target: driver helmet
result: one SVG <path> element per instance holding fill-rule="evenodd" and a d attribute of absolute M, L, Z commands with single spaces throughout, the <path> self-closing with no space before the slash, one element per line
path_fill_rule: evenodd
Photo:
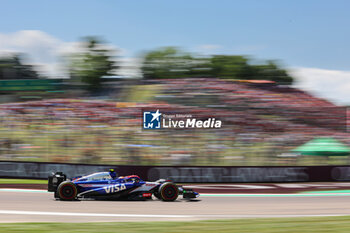
<path fill-rule="evenodd" d="M 110 169 L 109 172 L 109 173 L 113 180 L 114 179 L 117 177 L 116 171 L 115 173 L 114 169 Z"/>

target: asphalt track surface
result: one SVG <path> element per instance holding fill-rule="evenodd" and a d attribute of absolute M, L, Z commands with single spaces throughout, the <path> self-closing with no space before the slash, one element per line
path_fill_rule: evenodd
<path fill-rule="evenodd" d="M 272 194 L 256 195 L 251 196 L 247 195 L 221 195 L 209 194 L 202 196 L 197 201 L 188 201 L 180 199 L 174 202 L 164 202 L 156 200 L 142 201 L 105 201 L 87 200 L 68 202 L 54 200 L 53 194 L 45 191 L 38 191 L 0 190 L 0 222 L 115 222 L 138 221 L 185 221 L 215 219 L 250 218 L 269 217 L 293 217 L 316 216 L 335 216 L 350 215 L 350 192 L 346 195 L 276 195 Z"/>
<path fill-rule="evenodd" d="M 317 182 L 315 183 L 252 183 L 230 184 L 226 183 L 220 184 L 221 183 L 199 184 L 184 184 L 183 183 L 184 187 L 191 188 L 200 193 L 260 193 L 296 193 L 306 191 L 336 190 L 350 189 L 350 182 Z M 0 188 L 35 189 L 43 189 L 47 190 L 47 184 L 9 184 L 0 184 Z"/>

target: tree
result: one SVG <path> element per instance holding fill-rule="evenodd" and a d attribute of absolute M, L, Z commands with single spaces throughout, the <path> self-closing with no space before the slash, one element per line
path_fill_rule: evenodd
<path fill-rule="evenodd" d="M 282 69 L 273 61 L 268 61 L 267 64 L 254 66 L 255 70 L 256 68 L 256 72 L 257 78 L 255 79 L 270 80 L 274 81 L 277 83 L 289 85 L 293 83 L 293 77 L 289 76 L 286 70 Z"/>
<path fill-rule="evenodd" d="M 190 53 L 186 53 L 182 51 L 175 47 L 165 47 L 150 52 L 145 55 L 144 60 L 142 67 L 142 71 L 145 79 L 159 79 L 178 78 L 195 77 L 204 76 L 208 75 L 209 64 L 209 60 L 205 58 L 199 58 L 193 57 Z"/>
<path fill-rule="evenodd" d="M 212 76 L 221 78 L 230 79 L 253 80 L 270 80 L 280 84 L 288 84 L 288 85 L 293 83 L 293 78 L 288 75 L 287 71 L 279 67 L 275 61 L 269 61 L 265 64 L 253 65 L 249 64 L 250 60 L 244 56 L 222 55 L 214 55 L 211 59 L 212 72 Z"/>
<path fill-rule="evenodd" d="M 24 55 L 22 54 L 14 54 L 16 55 L 0 58 L 0 79 L 36 79 L 40 78 L 40 77 L 32 65 L 27 65 L 23 64 L 22 60 Z"/>
<path fill-rule="evenodd" d="M 215 77 L 221 78 L 238 79 L 251 79 L 251 76 L 255 74 L 254 73 L 253 71 L 247 63 L 248 59 L 242 56 L 224 55 L 215 55 L 211 58 L 212 74 Z"/>
<path fill-rule="evenodd" d="M 180 78 L 212 77 L 225 79 L 246 80 L 270 80 L 282 84 L 292 84 L 293 78 L 283 69 L 278 66 L 276 62 L 272 61 L 268 61 L 264 64 L 252 65 L 251 61 L 248 57 L 237 55 L 214 55 L 209 58 L 202 58 L 182 51 L 174 47 L 166 47 L 149 52 L 145 56 L 142 68 L 143 74 L 145 79 L 157 79 Z"/>
<path fill-rule="evenodd" d="M 86 37 L 83 42 L 83 51 L 79 53 L 73 54 L 71 57 L 70 68 L 71 78 L 82 82 L 87 84 L 87 89 L 91 92 L 95 92 L 100 90 L 102 86 L 102 77 L 105 76 L 112 75 L 114 70 L 118 68 L 114 59 L 113 55 L 114 51 L 106 47 L 98 38 L 92 37 Z"/>

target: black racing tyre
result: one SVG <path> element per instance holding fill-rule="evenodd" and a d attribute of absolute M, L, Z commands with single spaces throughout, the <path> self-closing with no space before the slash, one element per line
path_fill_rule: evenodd
<path fill-rule="evenodd" d="M 177 199 L 179 192 L 178 188 L 174 183 L 169 182 L 162 184 L 159 188 L 159 195 L 161 200 L 166 201 L 174 201 Z"/>
<path fill-rule="evenodd" d="M 60 199 L 61 200 L 67 201 L 71 201 L 75 199 L 77 194 L 77 188 L 75 184 L 70 181 L 64 181 L 58 186 L 57 191 L 57 195 Z"/>

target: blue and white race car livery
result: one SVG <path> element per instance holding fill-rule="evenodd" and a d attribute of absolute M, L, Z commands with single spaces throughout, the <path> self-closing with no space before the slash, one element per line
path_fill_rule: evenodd
<path fill-rule="evenodd" d="M 131 200 L 143 200 L 152 199 L 153 196 L 164 201 L 175 201 L 178 197 L 180 195 L 187 199 L 197 198 L 199 194 L 190 189 L 186 189 L 171 182 L 171 181 L 163 179 L 152 182 L 143 181 L 139 176 L 133 175 L 122 177 L 116 177 L 116 174 L 112 168 L 109 172 L 100 172 L 80 177 L 76 177 L 71 179 L 67 179 L 66 175 L 61 172 L 57 172 L 48 177 L 48 191 L 53 192 L 56 199 L 64 200 L 68 201 L 75 200 L 82 198 Z"/>

